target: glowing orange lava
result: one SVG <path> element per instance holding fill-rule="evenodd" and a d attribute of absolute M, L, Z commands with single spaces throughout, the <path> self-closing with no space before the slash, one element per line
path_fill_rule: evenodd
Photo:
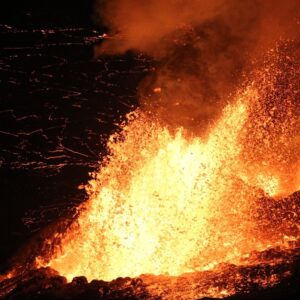
<path fill-rule="evenodd" d="M 255 250 L 261 251 L 272 245 L 284 245 L 284 241 L 276 240 L 263 233 L 255 213 L 258 205 L 257 198 L 264 196 L 273 196 L 290 193 L 299 187 L 299 181 L 295 180 L 295 172 L 299 172 L 299 161 L 295 159 L 295 150 L 287 151 L 285 146 L 293 136 L 293 118 L 276 121 L 281 131 L 272 122 L 273 118 L 269 116 L 270 111 L 280 110 L 281 101 L 277 102 L 272 97 L 272 109 L 263 110 L 265 106 L 270 104 L 268 90 L 273 84 L 272 78 L 276 76 L 272 70 L 265 73 L 260 80 L 248 83 L 224 109 L 221 117 L 211 128 L 206 137 L 191 137 L 181 128 L 171 132 L 157 121 L 139 110 L 129 115 L 127 124 L 123 126 L 121 133 L 112 135 L 108 143 L 110 153 L 87 187 L 89 200 L 80 207 L 80 215 L 63 236 L 61 242 L 49 262 L 45 258 L 37 257 L 38 265 L 49 265 L 70 280 L 75 276 L 84 275 L 90 280 L 99 279 L 109 280 L 122 276 L 137 276 L 148 273 L 177 275 L 198 270 L 209 270 L 224 262 L 237 264 L 244 263 L 249 253 Z M 292 169 L 294 181 L 288 179 Z"/>

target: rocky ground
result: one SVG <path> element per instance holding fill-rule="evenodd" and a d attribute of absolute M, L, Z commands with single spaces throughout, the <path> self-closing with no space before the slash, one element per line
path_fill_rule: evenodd
<path fill-rule="evenodd" d="M 74 278 L 72 282 L 67 283 L 66 279 L 50 268 L 46 268 L 24 272 L 23 274 L 10 279 L 5 280 L 0 283 L 0 298 L 5 299 L 59 299 L 63 300 L 68 299 L 214 299 L 202 296 L 211 293 L 212 289 L 219 290 L 229 290 L 233 288 L 238 292 L 234 296 L 225 297 L 225 299 L 262 299 L 266 300 L 293 299 L 299 299 L 300 291 L 300 248 L 293 249 L 295 250 L 284 253 L 275 250 L 267 251 L 260 254 L 267 256 L 274 257 L 274 255 L 283 259 L 280 263 L 273 264 L 263 263 L 253 266 L 241 267 L 230 265 L 226 265 L 222 266 L 222 271 L 210 271 L 185 274 L 175 278 L 166 276 L 143 275 L 138 278 L 119 278 L 110 282 L 95 280 L 88 282 L 85 277 L 80 277 Z M 271 287 L 261 285 L 264 281 L 268 282 L 277 275 L 278 282 Z"/>

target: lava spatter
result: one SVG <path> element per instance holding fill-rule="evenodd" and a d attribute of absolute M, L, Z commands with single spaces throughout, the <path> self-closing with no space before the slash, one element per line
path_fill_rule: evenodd
<path fill-rule="evenodd" d="M 292 95 L 294 91 L 286 92 L 278 83 L 279 73 L 257 71 L 255 80 L 250 80 L 223 109 L 222 116 L 214 123 L 206 136 L 190 136 L 184 128 L 170 129 L 140 109 L 128 115 L 128 121 L 123 124 L 120 132 L 111 136 L 108 143 L 109 154 L 86 188 L 90 199 L 81 206 L 79 216 L 61 237 L 61 241 L 49 257 L 37 257 L 36 261 L 39 266 L 49 266 L 70 280 L 77 275 L 84 275 L 88 280 L 97 279 L 111 280 L 118 277 L 134 277 L 145 274 L 176 276 L 195 272 L 222 269 L 222 264 L 253 265 L 255 259 L 251 253 L 264 251 L 273 247 L 289 248 L 297 238 L 297 232 L 289 230 L 295 219 L 285 216 L 285 209 L 276 210 L 271 204 L 263 208 L 266 203 L 262 199 L 293 192 L 299 182 L 287 186 L 285 180 L 290 168 L 299 168 L 292 142 L 295 137 L 294 108 L 296 101 L 288 100 L 282 103 L 283 95 Z M 268 108 L 271 102 L 273 111 L 280 110 L 283 104 L 286 110 L 273 117 Z M 271 210 L 283 220 L 283 226 L 276 226 L 279 220 L 272 219 Z M 218 291 L 213 296 L 222 296 L 223 291 Z M 233 287 L 225 293 L 234 294 Z M 273 226 L 272 230 L 266 230 L 266 223 L 269 228 Z M 256 263 L 262 263 L 258 257 Z"/>

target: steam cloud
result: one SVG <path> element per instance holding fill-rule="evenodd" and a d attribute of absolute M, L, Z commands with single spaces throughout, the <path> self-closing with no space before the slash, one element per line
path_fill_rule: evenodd
<path fill-rule="evenodd" d="M 158 63 L 157 71 L 144 80 L 140 86 L 140 94 L 141 104 L 145 109 L 154 111 L 161 121 L 174 127 L 181 126 L 187 127 L 197 132 L 202 132 L 207 122 L 217 116 L 229 96 L 238 85 L 241 80 L 241 75 L 251 69 L 251 60 L 258 60 L 261 53 L 280 38 L 292 38 L 296 36 L 299 30 L 297 23 L 300 13 L 300 0 L 169 0 L 103 0 L 98 3 L 98 15 L 103 23 L 110 29 L 110 34 L 115 37 L 105 41 L 97 50 L 97 54 L 119 54 L 131 50 L 141 51 L 154 58 Z"/>

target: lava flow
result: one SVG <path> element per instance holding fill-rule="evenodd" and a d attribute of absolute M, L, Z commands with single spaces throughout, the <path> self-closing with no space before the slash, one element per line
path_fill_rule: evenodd
<path fill-rule="evenodd" d="M 187 273 L 219 269 L 224 264 L 247 265 L 261 262 L 261 258 L 255 258 L 251 253 L 277 247 L 286 251 L 299 236 L 299 227 L 283 208 L 279 215 L 280 222 L 272 219 L 271 210 L 261 199 L 277 199 L 300 189 L 299 162 L 299 133 L 297 112 L 299 108 L 299 90 L 297 84 L 299 73 L 292 58 L 287 56 L 284 50 L 271 50 L 267 60 L 239 90 L 223 110 L 221 117 L 211 126 L 207 134 L 200 136 L 190 135 L 185 128 L 171 129 L 141 110 L 130 113 L 120 132 L 111 136 L 108 143 L 109 154 L 103 161 L 87 187 L 89 198 L 79 209 L 79 216 L 62 236 L 49 257 L 38 256 L 35 261 L 38 266 L 50 266 L 68 279 L 82 275 L 89 280 L 96 279 L 110 280 L 127 276 L 134 277 L 145 274 L 178 276 Z M 225 293 L 215 292 L 214 296 L 220 297 L 235 292 L 231 290 Z M 297 206 L 293 214 L 298 215 Z M 271 280 L 264 285 L 273 284 Z"/>

